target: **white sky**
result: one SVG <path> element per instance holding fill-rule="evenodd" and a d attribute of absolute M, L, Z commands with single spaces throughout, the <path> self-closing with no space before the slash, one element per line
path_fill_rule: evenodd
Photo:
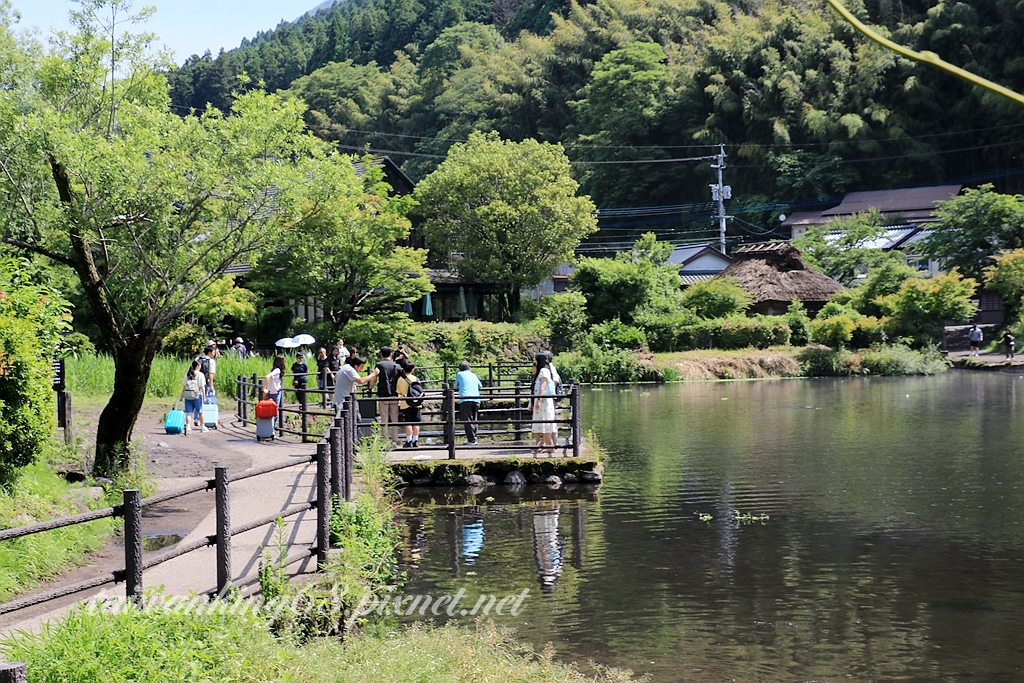
<path fill-rule="evenodd" d="M 202 55 L 208 48 L 215 56 L 221 48 L 230 49 L 238 46 L 243 38 L 252 38 L 257 32 L 273 29 L 282 20 L 293 21 L 319 4 L 316 0 L 135 0 L 132 7 L 136 10 L 144 5 L 157 7 L 156 13 L 149 22 L 135 29 L 155 32 L 159 37 L 159 42 L 174 50 L 176 63 L 180 64 L 193 54 Z M 68 0 L 11 0 L 14 7 L 22 16 L 21 27 L 39 27 L 44 37 L 53 30 L 68 29 L 67 12 L 78 5 Z"/>

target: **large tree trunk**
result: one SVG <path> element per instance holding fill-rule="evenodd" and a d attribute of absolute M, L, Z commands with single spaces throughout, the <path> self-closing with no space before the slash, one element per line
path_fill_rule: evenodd
<path fill-rule="evenodd" d="M 93 472 L 95 476 L 113 477 L 128 470 L 131 465 L 131 440 L 135 424 L 142 407 L 159 336 L 149 330 L 146 334 L 133 336 L 115 350 L 114 357 L 115 374 L 113 392 L 99 419 Z"/>

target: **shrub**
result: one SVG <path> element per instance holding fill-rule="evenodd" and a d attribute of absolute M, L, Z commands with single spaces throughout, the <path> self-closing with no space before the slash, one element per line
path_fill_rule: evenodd
<path fill-rule="evenodd" d="M 622 349 L 608 349 L 602 348 L 592 343 L 584 345 L 581 350 L 559 354 L 556 359 L 556 364 L 563 382 L 573 380 L 585 383 L 606 382 L 626 383 L 647 380 L 661 380 L 661 374 L 649 363 L 642 361 L 634 351 Z"/>
<path fill-rule="evenodd" d="M 592 329 L 590 334 L 591 338 L 595 343 L 604 348 L 635 349 L 647 346 L 646 334 L 638 328 L 624 324 L 618 318 L 596 325 Z"/>
<path fill-rule="evenodd" d="M 868 316 L 864 316 L 855 321 L 850 343 L 852 348 L 867 348 L 882 345 L 886 343 L 888 336 L 883 322 L 876 318 Z"/>
<path fill-rule="evenodd" d="M 931 375 L 943 372 L 949 367 L 949 362 L 933 347 L 920 350 L 914 350 L 904 345 L 892 345 L 867 352 L 863 355 L 862 364 L 865 372 L 872 374 L 890 376 L 915 375 Z"/>
<path fill-rule="evenodd" d="M 45 285 L 37 284 L 44 277 L 28 260 L 0 260 L 0 486 L 9 484 L 20 468 L 34 461 L 48 441 L 55 426 L 56 404 L 51 382 L 51 358 L 58 346 L 61 333 L 70 327 L 69 305 L 58 293 Z"/>
<path fill-rule="evenodd" d="M 852 353 L 844 349 L 835 350 L 820 346 L 808 346 L 799 352 L 798 357 L 802 375 L 809 377 L 823 377 L 846 376 L 860 374 L 859 359 Z"/>
<path fill-rule="evenodd" d="M 410 318 L 402 312 L 396 314 L 375 316 L 351 320 L 342 327 L 340 336 L 345 339 L 346 343 L 359 349 L 362 356 L 368 358 L 376 357 L 380 348 L 384 346 L 395 346 L 399 343 L 410 343 L 413 336 L 414 324 Z"/>
<path fill-rule="evenodd" d="M 65 357 L 77 357 L 83 354 L 91 354 L 96 352 L 96 348 L 88 336 L 79 332 L 74 332 L 65 336 L 61 339 L 60 346 L 61 355 Z"/>
<path fill-rule="evenodd" d="M 861 317 L 861 314 L 856 311 L 852 306 L 846 305 L 834 300 L 825 304 L 816 315 L 816 319 L 827 319 L 841 316 L 845 316 L 855 321 Z"/>
<path fill-rule="evenodd" d="M 833 349 L 840 349 L 848 346 L 852 338 L 855 323 L 851 318 L 845 315 L 838 315 L 833 317 L 823 318 L 817 318 L 810 322 L 811 338 L 813 342 L 827 346 Z"/>
<path fill-rule="evenodd" d="M 789 328 L 784 319 L 776 316 L 756 316 L 751 318 L 737 316 L 702 321 L 698 323 L 679 328 L 676 335 L 676 348 L 682 350 L 702 348 L 736 349 L 743 348 L 767 348 L 774 345 L 786 345 L 790 338 Z"/>
<path fill-rule="evenodd" d="M 700 317 L 709 319 L 729 316 L 744 310 L 749 306 L 752 298 L 750 294 L 740 286 L 736 280 L 727 276 L 720 276 L 709 280 L 693 284 L 684 291 L 681 298 L 683 306 L 694 311 Z"/>
<path fill-rule="evenodd" d="M 560 351 L 569 348 L 580 341 L 585 334 L 588 322 L 586 307 L 587 302 L 582 293 L 572 290 L 544 297 L 540 303 L 540 315 L 547 323 L 550 329 L 550 338 L 554 350 Z"/>
<path fill-rule="evenodd" d="M 784 318 L 790 329 L 790 343 L 795 346 L 804 346 L 810 342 L 810 319 L 802 303 L 795 299 L 791 303 Z"/>

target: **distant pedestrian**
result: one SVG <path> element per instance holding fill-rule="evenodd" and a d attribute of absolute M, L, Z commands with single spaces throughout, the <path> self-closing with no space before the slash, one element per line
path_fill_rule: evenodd
<path fill-rule="evenodd" d="M 186 416 L 184 429 L 182 433 L 186 436 L 190 434 L 194 422 L 195 426 L 200 426 L 203 432 L 209 431 L 204 423 L 202 413 L 206 392 L 205 378 L 199 368 L 199 360 L 193 360 L 183 382 L 182 392 L 181 396 L 184 402 L 184 411 Z"/>
<path fill-rule="evenodd" d="M 320 390 L 324 389 L 326 385 L 326 380 L 328 357 L 326 349 L 322 346 L 318 352 L 316 357 L 317 375 L 317 383 Z"/>
<path fill-rule="evenodd" d="M 344 364 L 351 353 L 350 349 L 346 347 L 344 339 L 340 339 L 336 342 L 336 346 L 338 349 L 342 364 Z"/>
<path fill-rule="evenodd" d="M 397 381 L 401 372 L 400 366 L 392 359 L 393 351 L 390 346 L 385 346 L 380 349 L 380 360 L 376 367 L 378 371 L 377 381 L 378 417 L 383 433 L 387 435 L 386 426 L 391 424 L 391 442 L 396 445 L 400 442 L 399 421 L 399 404 L 397 390 Z"/>
<path fill-rule="evenodd" d="M 983 332 L 975 323 L 970 329 L 969 334 L 970 349 L 969 356 L 978 356 L 980 345 L 983 339 Z"/>
<path fill-rule="evenodd" d="M 1009 360 L 1013 360 L 1015 352 L 1015 338 L 1010 329 L 1006 329 L 1001 340 L 1005 347 L 1006 359 Z"/>
<path fill-rule="evenodd" d="M 341 358 L 339 346 L 331 347 L 330 353 L 327 357 L 325 383 L 325 388 L 329 390 L 335 386 L 335 380 L 337 372 L 343 367 L 345 361 Z"/>
<path fill-rule="evenodd" d="M 533 432 L 536 440 L 539 435 L 540 440 L 538 453 L 554 453 L 555 440 L 557 435 L 557 426 L 554 422 L 555 418 L 554 398 L 555 394 L 555 384 L 549 365 L 548 355 L 541 353 L 535 357 L 533 382 L 532 390 L 536 396 L 533 400 L 532 406 Z"/>
<path fill-rule="evenodd" d="M 478 444 L 477 436 L 478 432 L 478 421 L 482 383 L 478 376 L 473 372 L 468 361 L 462 361 L 459 365 L 459 371 L 456 376 L 455 385 L 458 395 L 460 416 L 464 422 L 465 433 L 468 445 Z"/>
<path fill-rule="evenodd" d="M 414 373 L 415 367 L 410 361 L 406 360 L 400 364 L 402 372 L 397 382 L 397 392 L 401 399 L 399 403 L 399 421 L 405 424 L 405 442 L 402 448 L 418 448 L 419 424 L 422 418 L 422 385 Z"/>
<path fill-rule="evenodd" d="M 216 362 L 215 358 L 216 348 L 213 344 L 208 344 L 200 355 L 195 359 L 199 364 L 199 368 L 205 379 L 207 393 L 214 393 L 213 388 L 213 378 L 216 371 Z"/>
<path fill-rule="evenodd" d="M 240 337 L 236 337 L 230 351 L 232 356 L 240 358 L 245 358 L 248 354 L 248 350 L 244 343 L 243 339 Z"/>
<path fill-rule="evenodd" d="M 292 385 L 296 392 L 300 404 L 305 410 L 306 402 L 306 392 L 308 381 L 308 367 L 305 361 L 303 353 L 297 353 L 295 361 L 290 368 L 293 375 Z"/>
<path fill-rule="evenodd" d="M 355 387 L 373 382 L 378 376 L 379 371 L 376 369 L 364 377 L 360 375 L 365 368 L 366 360 L 356 355 L 349 355 L 346 362 L 338 372 L 334 392 L 334 399 L 335 405 L 340 406 L 350 394 L 355 393 Z M 358 401 L 355 405 L 357 424 L 361 416 L 359 415 Z"/>

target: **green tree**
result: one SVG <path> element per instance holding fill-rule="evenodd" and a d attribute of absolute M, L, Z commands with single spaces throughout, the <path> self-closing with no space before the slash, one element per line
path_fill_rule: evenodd
<path fill-rule="evenodd" d="M 943 339 L 945 321 L 964 323 L 977 313 L 977 306 L 971 299 L 979 284 L 975 280 L 964 277 L 955 269 L 948 274 L 933 278 L 912 278 L 903 282 L 898 292 L 875 300 L 884 313 L 893 317 L 897 334 L 913 338 L 917 344 L 938 343 Z"/>
<path fill-rule="evenodd" d="M 958 268 L 967 276 L 982 279 L 984 267 L 991 263 L 991 258 L 1005 251 L 1024 248 L 1024 195 L 1007 195 L 994 192 L 992 185 L 986 184 L 976 189 L 967 189 L 959 196 L 937 205 L 936 214 L 937 220 L 930 235 L 922 241 L 922 252 L 933 258 L 942 259 L 945 266 Z"/>
<path fill-rule="evenodd" d="M 28 259 L 0 259 L 0 487 L 8 485 L 16 475 L 18 469 L 33 462 L 51 437 L 55 421 L 55 403 L 51 383 L 51 361 L 56 355 L 61 333 L 70 329 L 69 305 L 57 291 L 47 284 L 44 272 Z"/>
<path fill-rule="evenodd" d="M 993 264 L 984 268 L 984 281 L 987 287 L 1001 294 L 1008 317 L 1012 319 L 1019 317 L 1024 306 L 1024 249 L 1015 249 L 996 256 Z"/>
<path fill-rule="evenodd" d="M 433 289 L 426 272 L 426 251 L 396 245 L 408 236 L 411 226 L 406 214 L 412 202 L 409 197 L 389 197 L 381 166 L 364 158 L 359 175 L 350 164 L 321 179 L 321 186 L 312 188 L 311 201 L 318 206 L 318 211 L 281 236 L 274 248 L 265 253 L 252 278 L 267 299 L 313 299 L 323 311 L 323 317 L 339 328 L 355 317 L 400 311 L 404 303 L 416 301 Z"/>
<path fill-rule="evenodd" d="M 570 278 L 574 288 L 586 298 L 588 315 L 592 323 L 600 323 L 618 318 L 627 323 L 634 323 L 634 318 L 641 309 L 651 309 L 650 313 L 665 314 L 680 310 L 677 296 L 681 283 L 677 267 L 665 262 L 672 249 L 669 244 L 657 242 L 653 234 L 647 233 L 640 238 L 629 252 L 621 252 L 613 258 L 582 258 Z"/>
<path fill-rule="evenodd" d="M 581 239 L 596 230 L 595 208 L 589 198 L 577 196 L 578 184 L 572 178 L 568 161 L 560 147 L 529 140 L 518 143 L 502 140 L 495 134 L 473 133 L 467 142 L 454 145 L 444 162 L 418 185 L 415 196 L 419 204 L 416 211 L 424 217 L 423 231 L 431 248 L 443 254 L 459 254 L 454 266 L 463 277 L 497 283 L 502 289 L 505 313 L 518 311 L 521 288 L 534 286 L 553 274 L 558 265 L 570 260 Z"/>
<path fill-rule="evenodd" d="M 706 319 L 724 317 L 744 311 L 750 304 L 753 296 L 741 287 L 735 279 L 727 276 L 719 276 L 706 281 L 696 283 L 688 287 L 682 294 L 681 302 L 684 307 L 692 310 L 699 316 Z"/>
<path fill-rule="evenodd" d="M 885 234 L 885 218 L 876 208 L 867 212 L 808 229 L 805 234 L 792 240 L 793 245 L 798 248 L 808 264 L 846 285 L 852 284 L 858 276 L 882 265 L 902 258 L 902 252 L 885 252 L 871 244 Z"/>
<path fill-rule="evenodd" d="M 850 290 L 850 304 L 861 314 L 878 317 L 884 313 L 877 302 L 880 298 L 897 293 L 905 281 L 918 277 L 917 272 L 911 267 L 902 262 L 895 259 L 890 259 L 871 269 L 861 285 Z"/>
<path fill-rule="evenodd" d="M 115 359 L 114 390 L 98 421 L 94 473 L 113 475 L 130 465 L 129 445 L 161 334 L 231 265 L 251 259 L 275 241 L 278 230 L 306 219 L 321 206 L 302 202 L 312 184 L 351 164 L 302 131 L 302 105 L 256 91 L 237 97 L 229 117 L 214 109 L 184 119 L 169 111 L 166 84 L 149 49 L 153 35 L 120 32 L 124 23 L 137 21 L 127 0 L 80 0 L 80 11 L 71 13 L 75 34 L 62 36 L 46 55 L 37 45 L 21 48 L 29 68 L 3 72 L 11 81 L 0 93 L 0 193 L 3 198 L 3 241 L 26 251 L 44 256 L 74 271 L 104 343 Z M 9 41 L 9 22 L 0 16 L 0 36 Z"/>

